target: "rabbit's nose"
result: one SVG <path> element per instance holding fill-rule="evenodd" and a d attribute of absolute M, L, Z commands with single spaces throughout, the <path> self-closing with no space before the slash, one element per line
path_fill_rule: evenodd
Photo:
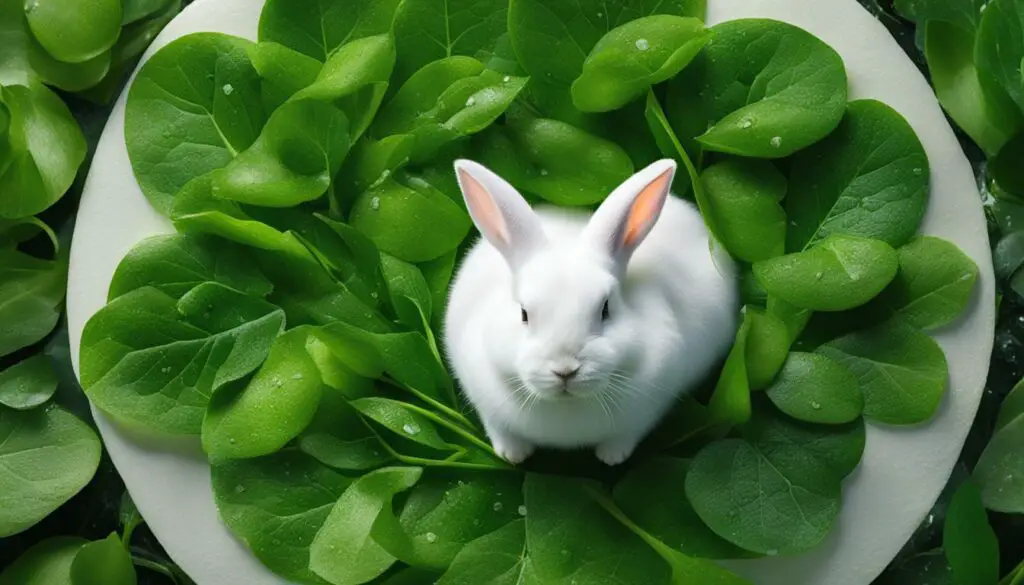
<path fill-rule="evenodd" d="M 573 379 L 579 372 L 582 366 L 576 366 L 573 368 L 561 368 L 552 370 L 553 373 L 564 382 L 567 382 Z"/>

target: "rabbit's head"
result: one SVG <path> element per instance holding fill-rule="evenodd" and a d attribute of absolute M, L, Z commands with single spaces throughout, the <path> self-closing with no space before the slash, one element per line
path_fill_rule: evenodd
<path fill-rule="evenodd" d="M 629 389 L 629 380 L 644 347 L 644 325 L 625 302 L 626 268 L 634 251 L 639 247 L 657 221 L 669 193 L 676 167 L 674 160 L 660 160 L 637 173 L 613 191 L 591 217 L 576 220 L 587 223 L 582 230 L 568 230 L 569 235 L 545 232 L 545 224 L 514 187 L 484 166 L 466 159 L 455 162 L 456 174 L 471 217 L 486 240 L 503 256 L 513 274 L 513 297 L 519 306 L 511 305 L 508 315 L 493 315 L 496 331 L 515 331 L 513 338 L 507 340 L 517 383 L 533 397 L 550 400 L 581 397 L 610 388 Z"/>

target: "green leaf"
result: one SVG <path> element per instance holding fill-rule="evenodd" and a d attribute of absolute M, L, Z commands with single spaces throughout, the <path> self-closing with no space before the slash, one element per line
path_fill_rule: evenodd
<path fill-rule="evenodd" d="M 71 585 L 70 569 L 72 564 L 79 551 L 87 541 L 81 538 L 60 536 L 43 540 L 26 551 L 0 574 L 0 585 Z"/>
<path fill-rule="evenodd" d="M 314 82 L 323 66 L 321 62 L 304 54 L 277 43 L 264 41 L 252 46 L 249 55 L 253 65 L 262 80 L 261 91 L 266 111 L 272 112 L 285 102 L 294 94 Z"/>
<path fill-rule="evenodd" d="M 310 546 L 337 500 L 349 485 L 352 480 L 294 449 L 286 449 L 266 457 L 215 463 L 212 467 L 212 486 L 220 517 L 236 536 L 241 539 L 265 566 L 284 578 L 300 582 L 315 583 L 319 581 L 309 568 Z"/>
<path fill-rule="evenodd" d="M 361 419 L 357 411 L 348 402 L 347 396 L 367 394 L 373 389 L 369 383 L 360 384 L 351 378 L 350 369 L 343 388 L 324 392 L 313 420 L 298 439 L 298 447 L 306 454 L 335 469 L 359 471 L 377 468 L 390 462 L 392 458 L 376 436 Z M 321 373 L 324 379 L 329 377 Z"/>
<path fill-rule="evenodd" d="M 922 25 L 928 22 L 941 21 L 957 25 L 963 29 L 973 33 L 984 10 L 985 0 L 894 0 L 894 7 L 899 14 Z"/>
<path fill-rule="evenodd" d="M 37 354 L 7 368 L 0 372 L 0 405 L 19 410 L 25 410 L 38 407 L 50 400 L 57 388 L 59 380 L 49 357 L 44 354 Z"/>
<path fill-rule="evenodd" d="M 982 500 L 987 508 L 1000 512 L 1016 514 L 1024 513 L 1024 452 L 1020 449 L 1024 441 L 1024 384 L 1018 383 L 1004 400 L 997 423 L 995 433 L 980 458 L 974 470 L 974 480 L 981 490 Z"/>
<path fill-rule="evenodd" d="M 388 287 L 392 302 L 401 323 L 412 329 L 428 333 L 433 309 L 431 292 L 421 271 L 415 266 L 388 255 L 381 255 L 381 267 Z"/>
<path fill-rule="evenodd" d="M 202 439 L 203 449 L 211 460 L 259 457 L 277 452 L 303 431 L 312 422 L 321 399 L 322 384 L 317 367 L 305 348 L 309 332 L 307 328 L 295 328 L 277 337 L 266 359 L 251 379 L 222 387 L 213 394 L 202 424 Z"/>
<path fill-rule="evenodd" d="M 60 317 L 65 291 L 67 267 L 65 261 L 44 261 L 13 250 L 0 250 L 0 324 L 0 358 L 39 341 L 52 331 Z"/>
<path fill-rule="evenodd" d="M 18 411 L 0 407 L 0 539 L 21 532 L 36 524 L 80 491 L 92 478 L 100 461 L 101 445 L 99 439 L 88 425 L 60 407 L 54 406 L 49 408 Z M 13 581 L 19 585 L 23 585 L 24 581 Z"/>
<path fill-rule="evenodd" d="M 527 511 L 526 535 L 530 553 L 527 572 L 532 578 L 523 580 L 528 583 L 570 584 L 573 579 L 580 583 L 606 583 L 612 574 L 616 584 L 629 585 L 669 583 L 670 567 L 649 545 L 610 515 L 592 499 L 578 479 L 528 474 L 524 486 L 525 504 Z"/>
<path fill-rule="evenodd" d="M 701 211 L 714 217 L 708 221 L 716 226 L 716 236 L 732 255 L 746 262 L 756 262 L 781 255 L 785 252 L 786 230 L 786 214 L 779 202 L 785 196 L 787 187 L 786 179 L 771 163 L 750 159 L 730 159 L 706 168 L 700 176 L 706 196 L 706 204 Z"/>
<path fill-rule="evenodd" d="M 727 153 L 762 158 L 782 158 L 819 141 L 837 127 L 847 105 L 847 78 L 841 57 L 829 45 L 802 29 L 783 22 L 761 19 L 740 19 L 712 26 L 713 41 L 706 49 L 707 67 L 702 88 L 712 126 L 697 139 L 704 148 Z"/>
<path fill-rule="evenodd" d="M 346 1 L 330 0 L 309 0 L 297 4 L 291 0 L 269 0 L 262 9 L 259 27 L 259 41 L 268 41 L 280 44 L 318 60 L 323 63 L 342 45 L 362 38 L 390 32 L 399 0 L 350 0 Z"/>
<path fill-rule="evenodd" d="M 911 127 L 897 112 L 881 102 L 869 100 L 851 102 L 840 126 L 823 141 L 797 154 L 792 161 L 786 211 L 791 222 L 788 232 L 787 248 L 791 251 L 804 250 L 835 233 L 851 234 L 882 240 L 895 247 L 905 244 L 916 233 L 928 201 L 929 164 L 922 145 Z"/>
<path fill-rule="evenodd" d="M 381 251 L 408 262 L 422 262 L 435 259 L 456 248 L 468 234 L 471 226 L 468 214 L 450 198 L 419 177 L 409 175 L 398 179 L 388 179 L 359 195 L 353 204 L 349 217 L 349 223 L 369 237 Z"/>
<path fill-rule="evenodd" d="M 122 0 L 122 25 L 126 25 L 152 16 L 160 11 L 170 4 L 169 0 Z"/>
<path fill-rule="evenodd" d="M 769 297 L 767 301 L 767 306 L 766 313 L 777 318 L 785 324 L 788 331 L 790 344 L 797 340 L 813 314 L 812 310 L 800 308 L 785 301 L 777 297 Z"/>
<path fill-rule="evenodd" d="M 1024 174 L 1017 163 L 1024 157 L 1024 133 L 1016 135 L 1002 146 L 994 157 L 990 159 L 989 166 L 990 175 L 1000 190 L 1016 197 L 1024 197 Z"/>
<path fill-rule="evenodd" d="M 111 69 L 112 61 L 112 50 L 105 51 L 88 60 L 78 63 L 67 63 L 56 59 L 45 50 L 35 39 L 30 37 L 27 46 L 28 61 L 35 73 L 47 84 L 63 90 L 76 92 L 86 90 L 100 83 Z"/>
<path fill-rule="evenodd" d="M 733 345 L 723 366 L 714 390 L 708 404 L 709 417 L 717 423 L 741 424 L 749 419 L 751 415 L 750 388 L 746 363 L 747 339 L 752 326 L 751 311 L 745 311 Z"/>
<path fill-rule="evenodd" d="M 731 438 L 715 441 L 701 450 L 693 461 L 686 479 L 686 494 L 700 518 L 718 535 L 747 550 L 767 555 L 792 554 L 808 550 L 819 544 L 831 529 L 839 510 L 840 479 L 830 466 L 819 458 L 812 448 L 820 438 L 812 433 L 792 436 L 777 427 L 786 423 L 776 418 L 758 422 L 750 438 Z"/>
<path fill-rule="evenodd" d="M 751 390 L 760 390 L 769 385 L 784 364 L 791 342 L 786 324 L 778 317 L 769 312 L 761 312 L 747 305 L 744 315 L 750 324 L 747 334 L 745 353 L 747 374 Z"/>
<path fill-rule="evenodd" d="M 122 24 L 122 0 L 92 0 L 69 5 L 58 0 L 31 0 L 25 4 L 25 15 L 33 35 L 54 58 L 69 63 L 77 63 L 88 60 L 111 48 L 117 40 Z"/>
<path fill-rule="evenodd" d="M 414 486 L 419 479 L 422 472 L 421 468 L 405 467 L 392 467 L 371 472 L 361 477 L 349 486 L 336 503 L 310 547 L 310 567 L 313 572 L 335 585 L 357 585 L 381 576 L 396 560 L 376 543 L 370 535 L 374 521 L 385 506 L 390 506 L 394 496 Z"/>
<path fill-rule="evenodd" d="M 411 565 L 442 570 L 448 567 L 466 544 L 500 529 L 525 513 L 522 496 L 522 476 L 507 474 L 490 474 L 458 475 L 438 473 L 426 476 L 411 490 L 398 519 L 387 509 L 382 510 L 374 525 L 372 535 L 375 541 L 399 560 Z"/>
<path fill-rule="evenodd" d="M 395 72 L 394 81 L 399 84 L 409 78 L 413 73 L 432 61 L 458 55 L 474 57 L 480 59 L 496 50 L 507 29 L 507 14 L 508 2 L 504 0 L 406 0 L 401 3 L 395 22 L 395 33 L 398 57 Z"/>
<path fill-rule="evenodd" d="M 824 424 L 839 424 L 851 422 L 861 416 L 864 408 L 864 398 L 857 379 L 849 370 L 824 355 L 792 351 L 772 385 L 766 389 L 766 394 L 781 411 L 799 420 Z"/>
<path fill-rule="evenodd" d="M 220 172 L 215 175 L 212 194 L 216 197 L 248 204 L 272 207 L 290 207 L 319 198 L 331 185 L 332 178 L 338 171 L 351 145 L 349 121 L 343 112 L 329 103 L 311 100 L 288 101 L 273 112 L 257 139 L 250 148 L 240 153 Z"/>
<path fill-rule="evenodd" d="M 373 140 L 364 136 L 362 140 L 354 146 L 342 169 L 338 178 L 351 183 L 351 192 L 358 193 L 376 187 L 394 172 L 407 164 L 411 156 L 415 140 L 412 135 L 402 134 L 385 137 L 379 140 Z"/>
<path fill-rule="evenodd" d="M 153 288 L 144 287 L 117 298 L 99 311 L 90 319 L 83 331 L 81 349 L 81 381 L 91 402 L 115 417 L 157 431 L 182 434 L 198 434 L 210 396 L 220 386 L 246 376 L 262 363 L 284 324 L 284 313 L 277 307 L 214 283 L 204 283 L 177 300 Z"/>
<path fill-rule="evenodd" d="M 989 523 L 978 487 L 970 481 L 966 481 L 955 493 L 947 511 L 943 531 L 943 547 L 952 573 L 954 585 L 996 585 L 1000 580 L 999 544 L 995 533 Z"/>
<path fill-rule="evenodd" d="M 685 460 L 665 457 L 657 457 L 642 462 L 632 469 L 615 485 L 614 498 L 617 505 L 634 521 L 653 536 L 670 546 L 676 547 L 684 554 L 701 558 L 718 559 L 728 559 L 741 558 L 749 554 L 716 534 L 700 519 L 687 498 L 679 495 L 684 486 L 691 462 Z"/>
<path fill-rule="evenodd" d="M 0 85 L 27 85 L 39 81 L 33 69 L 28 62 L 28 52 L 29 44 L 34 41 L 28 28 L 24 12 L 24 2 L 20 0 L 0 0 L 0 44 L 3 48 L 0 52 Z"/>
<path fill-rule="evenodd" d="M 557 205 L 568 206 L 592 205 L 601 201 L 616 187 L 633 174 L 634 167 L 629 155 L 618 145 L 573 126 L 553 119 L 529 119 L 511 123 L 509 127 L 511 140 L 521 164 L 525 164 L 523 176 L 509 178 L 521 188 Z"/>
<path fill-rule="evenodd" d="M 173 234 L 152 236 L 136 244 L 119 263 L 109 286 L 108 300 L 112 300 L 134 290 L 147 286 L 151 286 L 172 297 L 179 298 L 200 284 L 212 281 L 252 296 L 266 297 L 274 286 L 259 270 L 243 248 L 232 243 L 201 235 Z"/>
<path fill-rule="evenodd" d="M 116 533 L 112 533 L 105 539 L 88 543 L 81 548 L 75 557 L 70 569 L 72 585 L 136 585 L 137 578 L 131 556 L 125 545 Z"/>
<path fill-rule="evenodd" d="M 527 582 L 528 555 L 526 545 L 525 520 L 520 519 L 507 523 L 499 529 L 474 540 L 461 549 L 439 581 L 437 585 L 520 585 Z"/>
<path fill-rule="evenodd" d="M 921 236 L 898 249 L 900 267 L 894 280 L 868 308 L 888 316 L 898 316 L 912 326 L 926 330 L 941 327 L 954 321 L 965 309 L 972 296 L 979 272 L 977 265 L 956 246 L 945 240 L 928 236 Z"/>
<path fill-rule="evenodd" d="M 1024 23 L 1020 17 L 1024 10 L 1024 0 L 993 0 L 986 5 L 978 27 L 974 57 L 979 72 L 995 81 L 1021 109 L 1024 109 L 1024 79 L 1021 72 L 1021 57 L 1024 53 Z"/>
<path fill-rule="evenodd" d="M 0 87 L 0 100 L 10 113 L 10 125 L 8 131 L 8 149 L 0 166 L 0 192 L 5 194 L 0 201 L 0 218 L 15 219 L 34 215 L 48 208 L 61 198 L 71 185 L 86 154 L 86 144 L 80 128 L 63 102 L 55 93 L 38 83 Z"/>
<path fill-rule="evenodd" d="M 688 65 L 711 38 L 700 19 L 666 15 L 653 15 L 630 21 L 609 31 L 593 47 L 582 66 L 582 73 L 571 85 L 572 102 L 582 112 L 603 112 L 617 109 L 645 94 L 651 86 L 672 78 Z"/>
<path fill-rule="evenodd" d="M 811 424 L 791 418 L 772 406 L 765 397 L 758 401 L 756 412 L 750 423 L 740 428 L 740 435 L 748 441 L 759 445 L 766 451 L 774 451 L 787 446 L 798 449 L 799 456 L 812 458 L 828 467 L 839 480 L 846 478 L 859 466 L 866 444 L 866 428 L 863 418 L 847 424 L 827 425 Z"/>
<path fill-rule="evenodd" d="M 358 139 L 371 123 L 383 98 L 395 61 L 394 39 L 388 33 L 351 41 L 341 47 L 329 57 L 314 82 L 293 95 L 291 101 L 308 99 L 330 101 L 348 117 L 350 140 Z"/>
<path fill-rule="evenodd" d="M 175 40 L 158 51 L 143 65 L 129 91 L 125 114 L 125 137 L 132 168 L 143 192 L 158 212 L 169 216 L 175 195 L 191 180 L 226 165 L 238 153 L 249 147 L 259 134 L 264 121 L 259 76 L 246 56 L 253 44 L 240 38 L 216 33 L 195 33 Z"/>
<path fill-rule="evenodd" d="M 457 253 L 456 249 L 436 259 L 419 265 L 421 271 L 427 283 L 431 298 L 431 304 L 434 316 L 431 325 L 436 332 L 441 330 L 440 323 L 447 303 L 449 287 L 455 268 Z"/>
<path fill-rule="evenodd" d="M 896 276 L 899 264 L 897 253 L 886 242 L 854 236 L 833 234 L 812 249 L 754 263 L 754 274 L 769 294 L 799 307 L 820 311 L 842 311 L 863 305 L 879 294 Z"/>
<path fill-rule="evenodd" d="M 409 404 L 400 401 L 376 397 L 369 397 L 350 401 L 350 404 L 363 415 L 386 428 L 392 432 L 407 439 L 438 450 L 450 451 L 453 447 L 440 436 L 433 422 Z"/>
<path fill-rule="evenodd" d="M 930 20 L 924 25 L 925 37 L 925 54 L 933 86 L 940 103 L 944 109 L 962 130 L 968 134 L 988 155 L 994 155 L 1022 126 L 1021 114 L 1009 95 L 995 83 L 990 81 L 984 83 L 975 63 L 975 35 L 972 27 L 969 31 L 961 26 L 940 20 Z"/>
<path fill-rule="evenodd" d="M 526 84 L 526 78 L 506 76 L 485 69 L 482 63 L 470 57 L 455 56 L 428 63 L 408 79 L 374 121 L 373 134 L 380 138 L 390 135 L 411 134 L 415 142 L 410 155 L 415 162 L 430 158 L 444 145 L 459 138 L 482 131 L 505 111 Z"/>
<path fill-rule="evenodd" d="M 912 424 L 926 421 L 934 414 L 945 390 L 948 379 L 947 363 L 941 348 L 927 335 L 911 327 L 898 322 L 889 322 L 873 328 L 858 331 L 822 346 L 818 351 L 848 368 L 858 379 L 864 398 L 864 414 L 867 418 L 890 424 Z"/>

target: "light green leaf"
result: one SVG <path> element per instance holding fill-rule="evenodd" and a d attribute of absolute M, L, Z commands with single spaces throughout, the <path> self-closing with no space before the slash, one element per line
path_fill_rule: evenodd
<path fill-rule="evenodd" d="M 69 63 L 79 63 L 93 58 L 111 48 L 117 40 L 122 24 L 122 0 L 92 0 L 70 4 L 56 0 L 29 0 L 25 5 L 25 14 L 32 33 L 42 46 L 56 59 Z"/>
<path fill-rule="evenodd" d="M 136 585 L 137 577 L 130 553 L 116 533 L 112 533 L 107 538 L 86 544 L 79 550 L 71 566 L 70 572 L 72 585 Z"/>
<path fill-rule="evenodd" d="M 0 405 L 19 410 L 25 410 L 38 407 L 50 400 L 57 388 L 59 380 L 49 357 L 44 354 L 37 354 L 7 368 L 0 372 Z"/>
<path fill-rule="evenodd" d="M 14 250 L 0 250 L 0 324 L 0 358 L 39 341 L 52 331 L 59 319 L 65 292 L 67 265 L 63 260 L 44 261 Z"/>
<path fill-rule="evenodd" d="M 864 406 L 864 398 L 857 379 L 849 370 L 824 355 L 799 352 L 791 352 L 773 384 L 766 389 L 766 394 L 780 410 L 796 419 L 814 423 L 839 424 L 851 422 L 861 416 Z"/>
<path fill-rule="evenodd" d="M 259 28 L 259 40 L 274 42 L 324 62 L 342 45 L 362 38 L 390 32 L 399 0 L 314 0 L 297 3 L 292 0 L 269 0 L 262 9 Z"/>
<path fill-rule="evenodd" d="M 714 216 L 708 221 L 716 226 L 716 235 L 730 253 L 741 260 L 751 263 L 782 255 L 785 251 L 786 229 L 786 214 L 780 203 L 786 193 L 787 186 L 785 177 L 769 162 L 750 159 L 730 159 L 706 168 L 700 176 L 706 196 L 706 205 L 702 207 L 702 214 Z"/>
<path fill-rule="evenodd" d="M 528 581 L 528 556 L 525 537 L 525 520 L 520 519 L 508 523 L 500 528 L 469 543 L 460 550 L 437 585 L 525 585 Z"/>
<path fill-rule="evenodd" d="M 999 543 L 995 533 L 988 520 L 978 487 L 972 481 L 967 481 L 958 488 L 949 504 L 943 528 L 943 546 L 955 585 L 990 585 L 1000 582 Z"/>
<path fill-rule="evenodd" d="M 386 428 L 392 432 L 404 438 L 438 450 L 449 451 L 454 447 L 446 442 L 438 433 L 437 429 L 431 420 L 405 402 L 377 397 L 368 397 L 350 401 L 351 405 L 363 415 Z"/>
<path fill-rule="evenodd" d="M 79 551 L 87 541 L 81 538 L 60 536 L 45 540 L 31 547 L 0 574 L 0 585 L 71 585 L 70 569 L 72 564 Z"/>
<path fill-rule="evenodd" d="M 974 479 L 981 491 L 982 500 L 987 508 L 1000 512 L 1015 514 L 1024 513 L 1024 452 L 1020 449 L 1024 441 L 1024 384 L 1019 382 L 1004 400 L 998 419 L 994 435 L 981 456 L 974 470 Z"/>

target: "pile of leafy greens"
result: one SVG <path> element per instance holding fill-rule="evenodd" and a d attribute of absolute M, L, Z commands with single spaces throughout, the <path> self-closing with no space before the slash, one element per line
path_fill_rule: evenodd
<path fill-rule="evenodd" d="M 133 62 L 180 7 L 179 0 L 104 0 L 70 4 L 51 0 L 0 0 L 0 538 L 22 533 L 53 512 L 88 484 L 100 463 L 101 443 L 93 429 L 53 396 L 61 383 L 53 355 L 41 347 L 61 319 L 67 272 L 67 226 L 55 225 L 61 237 L 48 224 L 48 214 L 72 186 L 86 157 L 88 141 L 57 90 L 100 103 L 112 96 Z M 95 563 L 105 544 L 49 540 L 40 547 L 71 564 L 80 548 L 83 564 Z M 0 575 L 0 582 L 25 584 L 24 575 L 13 570 Z M 73 583 L 92 583 L 81 578 Z"/>
<path fill-rule="evenodd" d="M 223 520 L 270 570 L 300 583 L 605 583 L 746 583 L 712 560 L 800 553 L 822 542 L 840 512 L 842 480 L 858 466 L 864 446 L 864 420 L 904 426 L 928 420 L 938 406 L 949 376 L 943 351 L 926 332 L 954 322 L 972 294 L 978 268 L 950 242 L 915 235 L 928 202 L 929 170 L 926 154 L 908 123 L 889 106 L 871 99 L 848 102 L 845 66 L 832 48 L 798 27 L 770 20 L 737 20 L 706 28 L 701 0 L 607 3 L 553 0 L 483 0 L 449 12 L 432 0 L 266 2 L 256 42 L 214 33 L 189 34 L 160 49 L 141 69 L 127 97 L 125 136 L 133 170 L 146 197 L 178 230 L 140 242 L 119 265 L 107 301 L 83 332 L 81 381 L 93 403 L 123 423 L 161 433 L 199 436 L 211 463 L 215 496 Z M 437 333 L 453 268 L 472 240 L 451 164 L 455 157 L 475 158 L 502 174 L 536 202 L 593 207 L 635 169 L 667 155 L 685 164 L 690 181 L 674 188 L 697 203 L 716 241 L 742 264 L 745 307 L 734 347 L 703 389 L 685 399 L 624 467 L 607 469 L 587 455 L 544 453 L 517 469 L 498 459 L 443 364 Z"/>

